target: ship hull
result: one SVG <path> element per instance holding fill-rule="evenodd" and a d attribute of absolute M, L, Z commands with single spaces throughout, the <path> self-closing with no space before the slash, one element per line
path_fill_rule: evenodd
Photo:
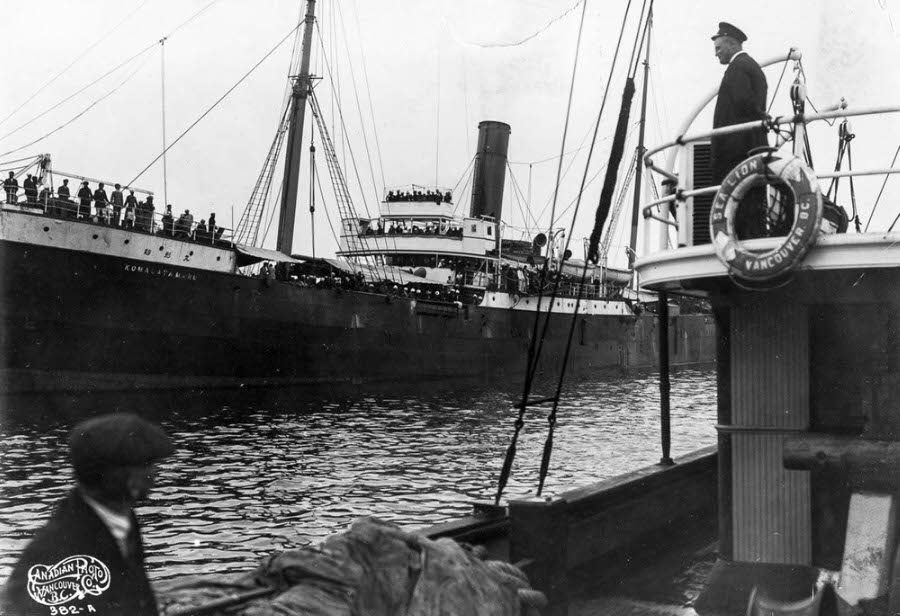
<path fill-rule="evenodd" d="M 4 272 L 0 302 L 0 386 L 4 393 L 67 391 L 112 391 L 384 382 L 447 379 L 501 380 L 508 384 L 522 380 L 535 315 L 526 311 L 430 302 L 366 293 L 304 287 L 293 283 L 137 260 L 121 256 L 4 240 L 0 244 Z M 566 375 L 575 376 L 606 369 L 635 370 L 650 368 L 657 364 L 657 324 L 655 315 L 638 316 L 590 315 L 577 318 Z M 714 362 L 715 327 L 710 316 L 686 315 L 672 318 L 670 336 L 673 365 L 690 365 Z M 553 315 L 545 340 L 538 376 L 549 379 L 559 374 L 572 315 Z"/>

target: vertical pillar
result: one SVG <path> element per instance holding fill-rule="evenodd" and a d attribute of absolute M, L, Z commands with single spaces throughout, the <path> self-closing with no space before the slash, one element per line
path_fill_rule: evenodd
<path fill-rule="evenodd" d="M 717 436 L 718 454 L 718 522 L 719 554 L 722 559 L 733 560 L 731 469 L 731 437 L 727 430 L 720 429 Z M 721 429 L 731 425 L 730 349 L 731 335 L 730 308 L 725 305 L 714 307 L 713 312 L 716 323 L 716 369 L 717 391 L 717 422 Z"/>
<path fill-rule="evenodd" d="M 514 563 L 526 560 L 534 560 L 525 569 L 533 587 L 545 593 L 550 605 L 542 612 L 546 616 L 566 616 L 568 606 L 568 532 L 567 503 L 564 499 L 540 498 L 509 501 L 510 533 L 510 560 Z"/>

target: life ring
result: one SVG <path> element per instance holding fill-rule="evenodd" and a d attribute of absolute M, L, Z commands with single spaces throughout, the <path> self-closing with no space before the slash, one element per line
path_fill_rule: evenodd
<path fill-rule="evenodd" d="M 710 214 L 710 235 L 718 257 L 727 267 L 730 274 L 738 278 L 753 281 L 767 281 L 783 276 L 800 263 L 816 240 L 823 217 L 823 202 L 815 173 L 796 156 L 783 157 L 768 152 L 750 157 L 732 170 L 722 183 L 712 203 Z M 734 225 L 735 213 L 739 204 L 751 188 L 768 184 L 781 185 L 792 193 L 794 204 L 794 218 L 792 227 L 780 245 L 768 251 L 749 251 L 736 236 Z"/>

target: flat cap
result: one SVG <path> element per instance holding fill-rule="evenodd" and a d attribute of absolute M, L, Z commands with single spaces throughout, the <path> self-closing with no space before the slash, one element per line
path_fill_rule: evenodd
<path fill-rule="evenodd" d="M 70 456 L 76 474 L 104 467 L 142 466 L 172 454 L 174 450 L 171 440 L 160 427 L 130 413 L 116 413 L 99 416 L 80 423 L 73 428 L 69 438 Z"/>
<path fill-rule="evenodd" d="M 719 22 L 719 29 L 717 33 L 710 38 L 713 40 L 723 36 L 727 36 L 733 38 L 739 42 L 742 43 L 747 40 L 747 36 L 740 29 L 733 25 L 726 22 Z"/>

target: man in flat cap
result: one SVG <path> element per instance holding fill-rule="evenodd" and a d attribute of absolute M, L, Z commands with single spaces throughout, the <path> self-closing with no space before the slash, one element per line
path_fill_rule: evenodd
<path fill-rule="evenodd" d="M 740 29 L 726 22 L 720 22 L 718 32 L 712 37 L 716 56 L 722 65 L 727 65 L 718 93 L 713 122 L 713 129 L 736 124 L 766 119 L 767 81 L 759 65 L 741 48 L 747 37 Z M 766 130 L 761 127 L 749 131 L 713 137 L 711 141 L 711 163 L 713 184 L 720 184 L 730 171 L 749 156 L 750 149 L 768 145 Z M 737 212 L 735 222 L 739 237 L 745 239 L 762 236 L 764 232 L 765 187 L 750 190 Z"/>
<path fill-rule="evenodd" d="M 133 507 L 148 494 L 153 485 L 155 462 L 173 453 L 172 443 L 162 429 L 132 414 L 109 414 L 78 423 L 69 436 L 70 454 L 77 485 L 67 496 L 57 503 L 49 521 L 34 536 L 17 563 L 4 591 L 2 605 L 6 613 L 27 616 L 71 613 L 106 615 L 157 616 L 156 600 L 144 570 L 143 545 Z"/>

